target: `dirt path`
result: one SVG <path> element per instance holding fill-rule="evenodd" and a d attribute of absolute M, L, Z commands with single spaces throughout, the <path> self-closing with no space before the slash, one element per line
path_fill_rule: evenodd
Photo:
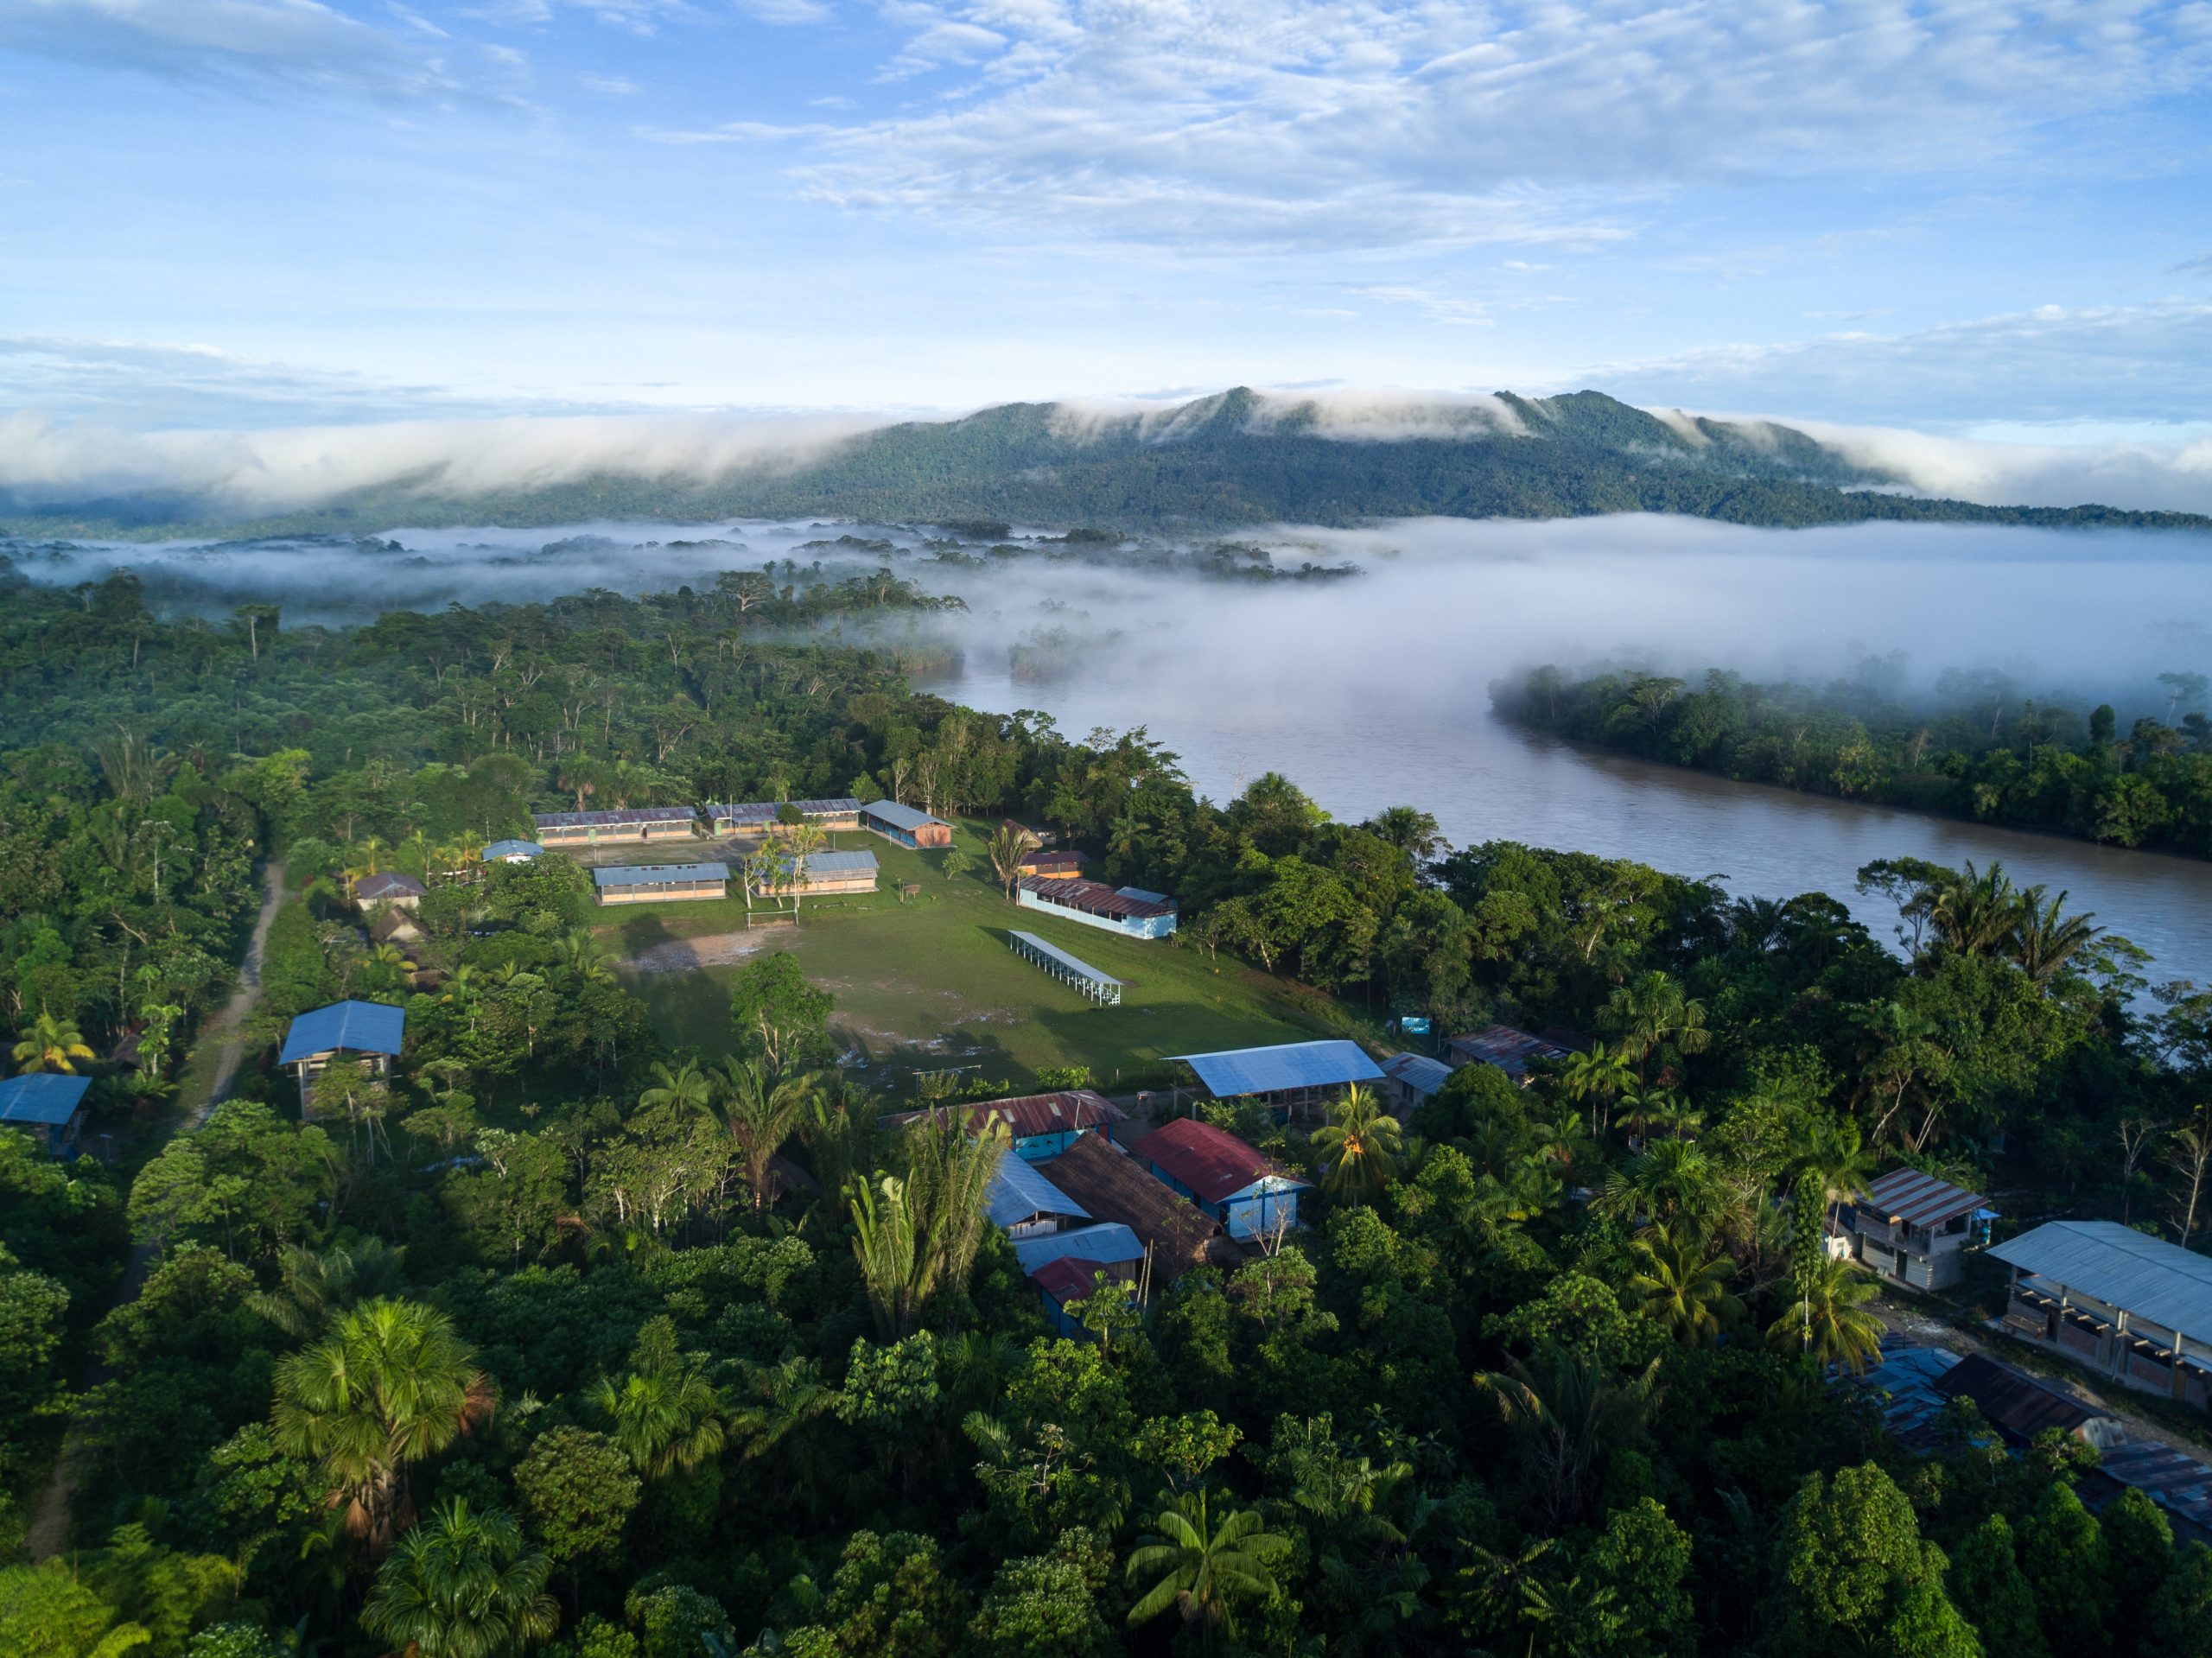
<path fill-rule="evenodd" d="M 191 1134 L 203 1126 L 214 1106 L 227 1098 L 245 1055 L 245 1025 L 258 998 L 265 942 L 284 894 L 284 867 L 280 861 L 264 868 L 263 899 L 241 966 L 238 988 L 226 1003 L 203 1027 L 201 1040 L 221 1039 L 206 1093 L 178 1123 L 176 1134 Z M 77 1482 L 77 1462 L 82 1450 L 80 1436 L 73 1427 L 57 1457 L 52 1477 L 37 1504 L 26 1532 L 26 1547 L 32 1560 L 41 1560 L 60 1553 L 68 1540 L 71 1502 Z M 153 1261 L 152 1247 L 135 1246 L 112 1305 L 118 1307 L 137 1298 Z M 97 1365 L 87 1379 L 88 1387 L 102 1379 L 103 1370 Z"/>

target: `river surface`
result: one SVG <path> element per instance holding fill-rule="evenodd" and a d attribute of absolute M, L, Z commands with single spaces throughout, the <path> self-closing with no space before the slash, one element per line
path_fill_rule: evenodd
<path fill-rule="evenodd" d="M 1891 689 L 1929 695 L 1946 668 L 1998 673 L 2009 707 L 2031 696 L 2080 711 L 2109 699 L 2125 731 L 2137 713 L 2166 713 L 2161 671 L 2212 673 L 2212 537 L 2193 533 L 1888 524 L 1774 532 L 1676 518 L 1631 516 L 1540 523 L 1414 520 L 1345 531 L 1277 526 L 1234 537 L 1153 538 L 1118 548 L 1071 543 L 1017 529 L 998 552 L 924 526 L 836 523 L 595 524 L 527 529 L 390 530 L 377 537 L 165 543 L 0 543 L 32 579 L 67 586 L 124 566 L 140 573 L 156 605 L 226 612 L 247 600 L 280 600 L 286 620 L 360 621 L 386 608 L 537 600 L 594 586 L 635 593 L 767 566 L 780 583 L 817 564 L 832 578 L 891 565 L 925 590 L 961 596 L 966 611 L 842 621 L 832 630 L 855 643 L 905 645 L 959 665 L 919 683 L 982 709 L 1050 711 L 1071 735 L 1142 726 L 1174 752 L 1200 791 L 1224 801 L 1263 771 L 1281 771 L 1344 820 L 1397 803 L 1425 807 L 1459 845 L 1497 837 L 1634 859 L 1751 895 L 1828 892 L 1886 938 L 1895 914 L 1853 891 L 1857 868 L 1883 856 L 2003 864 L 2018 883 L 2044 883 L 2155 956 L 2150 978 L 2212 980 L 2212 862 L 2111 848 L 1747 785 L 1530 738 L 1490 715 L 1491 681 L 1548 661 L 1578 670 L 1600 660 L 1696 677 L 1710 664 L 1814 683 L 1869 672 Z M 1358 569 L 1346 580 L 1281 579 L 1302 566 Z M 1014 677 L 1015 651 L 1046 670 Z"/>

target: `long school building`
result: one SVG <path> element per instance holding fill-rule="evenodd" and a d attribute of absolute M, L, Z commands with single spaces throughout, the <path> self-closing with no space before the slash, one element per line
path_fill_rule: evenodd
<path fill-rule="evenodd" d="M 536 841 L 541 848 L 570 848 L 642 842 L 695 835 L 696 815 L 690 806 L 535 815 Z"/>
<path fill-rule="evenodd" d="M 924 811 L 889 800 L 878 800 L 861 809 L 860 825 L 901 845 L 916 849 L 947 848 L 952 844 L 952 825 Z"/>
<path fill-rule="evenodd" d="M 1069 920 L 1139 938 L 1161 938 L 1173 934 L 1177 924 L 1177 905 L 1165 895 L 1132 887 L 1116 889 L 1102 882 L 1083 879 L 1051 879 L 1034 877 L 1021 880 L 1016 893 L 1018 905 Z"/>
<path fill-rule="evenodd" d="M 728 867 L 720 863 L 599 867 L 592 870 L 599 903 L 604 905 L 652 902 L 714 899 L 726 897 L 729 872 Z"/>
<path fill-rule="evenodd" d="M 802 820 L 828 832 L 860 829 L 861 803 L 853 797 L 772 803 L 709 804 L 702 812 L 714 835 L 763 835 L 785 827 L 781 821 L 784 807 L 794 808 Z"/>

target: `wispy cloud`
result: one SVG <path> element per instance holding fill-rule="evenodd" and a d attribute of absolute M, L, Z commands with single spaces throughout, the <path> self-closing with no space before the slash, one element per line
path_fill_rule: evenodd
<path fill-rule="evenodd" d="M 2055 306 L 1894 334 L 1852 330 L 1784 344 L 1716 345 L 1664 359 L 1592 365 L 1576 378 L 1636 399 L 1747 410 L 1821 410 L 1835 419 L 1980 422 L 1996 410 L 2024 421 L 2075 421 L 2090 410 L 2107 419 L 2181 421 L 2212 418 L 2212 391 L 2202 369 L 2212 358 L 2212 304 L 2171 303 L 2071 309 Z"/>
<path fill-rule="evenodd" d="M 1428 320 L 1454 326 L 1489 326 L 1492 321 L 1487 302 L 1441 295 L 1419 287 L 1386 284 L 1346 285 L 1345 291 L 1387 303 L 1413 305 Z"/>
<path fill-rule="evenodd" d="M 0 51 L 10 50 L 124 69 L 184 82 L 291 82 L 322 89 L 409 97 L 449 92 L 454 85 L 438 57 L 423 45 L 423 20 L 397 7 L 406 36 L 379 29 L 315 0 L 0 0 Z"/>
<path fill-rule="evenodd" d="M 1622 203 L 1691 182 L 1955 169 L 2020 152 L 2051 124 L 2198 91 L 2212 79 L 2212 37 L 2194 0 L 2044 5 L 1859 0 L 1847 10 L 1690 1 L 1669 6 L 1450 5 L 1430 0 L 1154 0 L 1137 5 L 1098 0 L 895 0 L 884 14 L 907 38 L 882 67 L 888 78 L 950 79 L 948 106 L 855 124 L 827 137 L 798 175 L 808 192 L 845 206 L 1075 226 L 1090 233 L 1194 248 L 1343 248 L 1491 239 L 1535 243 L 1618 237 Z"/>

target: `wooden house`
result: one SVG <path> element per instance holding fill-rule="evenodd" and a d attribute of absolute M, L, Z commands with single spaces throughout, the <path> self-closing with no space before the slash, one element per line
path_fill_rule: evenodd
<path fill-rule="evenodd" d="M 84 1102 L 90 1079 L 67 1072 L 29 1072 L 0 1082 L 0 1128 L 13 1128 L 27 1133 L 49 1156 L 60 1156 L 73 1149 L 81 1134 L 86 1116 Z"/>
<path fill-rule="evenodd" d="M 1105 1134 L 1080 1135 L 1065 1151 L 1042 1167 L 1055 1188 L 1098 1221 L 1124 1224 L 1151 1250 L 1155 1272 L 1169 1281 L 1192 1267 L 1206 1264 L 1233 1267 L 1241 1258 L 1228 1241 L 1222 1222 L 1153 1176 L 1137 1158 L 1118 1147 Z"/>
<path fill-rule="evenodd" d="M 348 999 L 300 1015 L 291 1021 L 278 1057 L 278 1064 L 296 1069 L 305 1114 L 309 1087 L 315 1077 L 333 1062 L 342 1058 L 364 1061 L 376 1076 L 389 1075 L 391 1061 L 403 1051 L 405 1014 L 401 1007 Z"/>
<path fill-rule="evenodd" d="M 353 895 L 357 906 L 365 913 L 379 905 L 387 905 L 412 910 L 427 892 L 422 882 L 411 876 L 397 872 L 385 871 L 361 876 L 353 882 Z"/>

